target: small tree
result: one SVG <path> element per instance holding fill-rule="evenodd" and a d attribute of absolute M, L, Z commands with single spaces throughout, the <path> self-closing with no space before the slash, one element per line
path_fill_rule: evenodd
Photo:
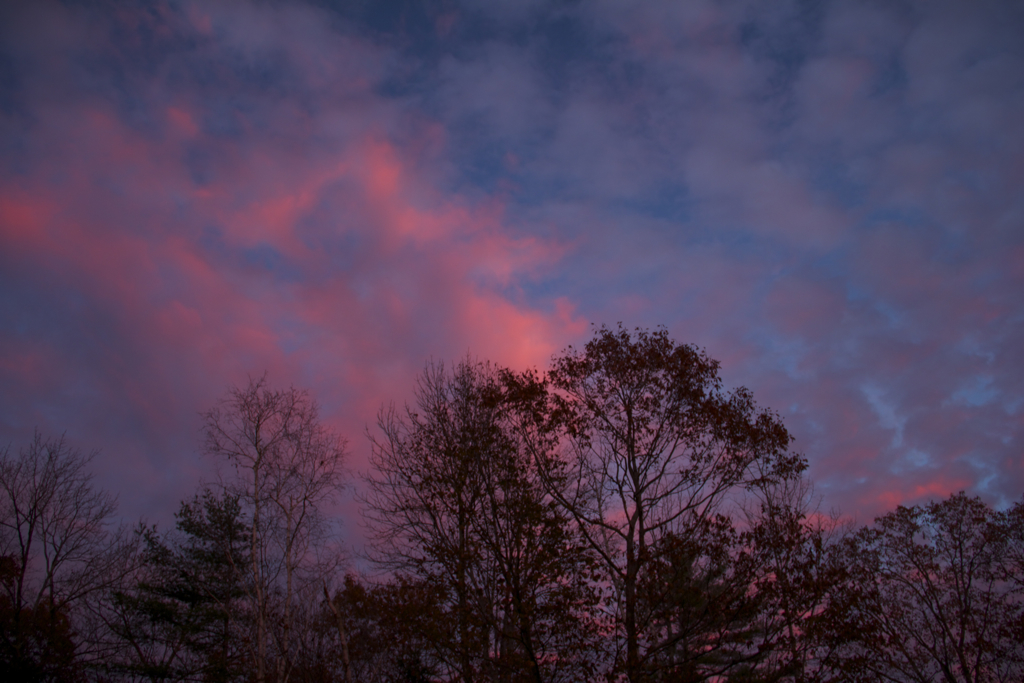
<path fill-rule="evenodd" d="M 107 661 L 107 670 L 153 681 L 200 679 L 209 683 L 225 683 L 242 677 L 246 653 L 242 645 L 250 624 L 247 611 L 239 606 L 246 596 L 242 569 L 248 567 L 249 531 L 236 498 L 203 490 L 202 495 L 183 503 L 176 515 L 176 531 L 160 536 L 154 528 L 140 528 L 140 567 L 113 591 L 103 614 L 109 631 L 123 644 L 121 656 Z"/>
<path fill-rule="evenodd" d="M 318 406 L 306 392 L 294 389 L 270 390 L 264 378 L 252 380 L 245 389 L 232 389 L 225 400 L 205 414 L 205 451 L 234 467 L 234 476 L 223 479 L 223 489 L 239 501 L 249 522 L 249 566 L 242 571 L 255 628 L 250 647 L 257 682 L 266 681 L 271 660 L 276 666 L 276 680 L 283 683 L 289 678 L 297 629 L 296 620 L 299 600 L 312 605 L 321 590 L 323 566 L 317 562 L 315 541 L 323 540 L 327 527 L 321 508 L 331 502 L 342 486 L 346 442 L 320 424 Z"/>
<path fill-rule="evenodd" d="M 121 571 L 118 537 L 108 532 L 107 523 L 117 508 L 113 496 L 93 488 L 89 465 L 95 454 L 85 455 L 68 444 L 63 437 L 47 439 L 37 432 L 32 442 L 15 456 L 8 448 L 0 452 L 0 557 L 2 572 L 0 666 L 11 675 L 46 680 L 69 678 L 78 662 L 90 653 L 72 640 L 79 608 L 92 596 L 106 588 Z"/>

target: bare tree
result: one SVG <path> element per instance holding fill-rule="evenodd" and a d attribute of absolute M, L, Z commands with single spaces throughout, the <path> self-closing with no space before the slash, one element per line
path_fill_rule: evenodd
<path fill-rule="evenodd" d="M 223 487 L 241 502 L 250 521 L 249 566 L 236 568 L 245 578 L 255 631 L 251 649 L 258 683 L 266 680 L 268 663 L 273 658 L 277 681 L 285 683 L 291 671 L 299 600 L 314 601 L 322 585 L 321 566 L 315 559 L 317 548 L 314 542 L 323 540 L 328 527 L 321 509 L 332 500 L 343 484 L 346 443 L 320 423 L 318 407 L 307 392 L 295 389 L 275 390 L 268 388 L 265 377 L 251 382 L 245 389 L 234 388 L 221 403 L 205 414 L 205 449 L 208 454 L 226 460 L 234 469 L 234 476 L 223 480 Z"/>
<path fill-rule="evenodd" d="M 8 448 L 0 452 L 0 556 L 3 566 L 2 578 L 4 622 L 3 656 L 9 673 L 19 667 L 37 668 L 36 676 L 55 675 L 53 669 L 70 666 L 72 654 L 80 659 L 84 648 L 70 641 L 72 620 L 86 599 L 104 589 L 120 572 L 117 535 L 108 532 L 109 519 L 117 509 L 113 496 L 93 488 L 89 465 L 96 453 L 85 455 L 68 444 L 63 437 L 47 439 L 37 432 L 32 442 L 15 456 Z"/>

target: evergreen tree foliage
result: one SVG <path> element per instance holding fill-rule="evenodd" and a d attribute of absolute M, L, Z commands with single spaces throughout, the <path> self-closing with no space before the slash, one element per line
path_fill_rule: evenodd
<path fill-rule="evenodd" d="M 114 617 L 110 619 L 111 628 L 122 641 L 130 645 L 125 659 L 118 667 L 124 673 L 152 681 L 173 680 L 197 680 L 224 683 L 245 678 L 243 663 L 246 653 L 242 646 L 250 627 L 251 615 L 247 614 L 244 599 L 246 591 L 241 582 L 244 573 L 238 570 L 248 564 L 248 528 L 237 499 L 228 494 L 217 495 L 208 489 L 191 501 L 183 502 L 176 516 L 176 533 L 161 537 L 153 528 L 140 530 L 143 565 L 132 584 L 113 594 Z"/>

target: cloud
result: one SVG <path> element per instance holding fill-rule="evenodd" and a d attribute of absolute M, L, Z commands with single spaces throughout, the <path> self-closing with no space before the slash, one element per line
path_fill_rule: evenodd
<path fill-rule="evenodd" d="M 1024 487 L 1019 460 L 1024 405 L 1022 320 L 1024 181 L 1024 53 L 1018 44 L 1024 18 L 1006 3 L 674 3 L 487 6 L 455 2 L 442 13 L 386 12 L 298 3 L 38 3 L 7 6 L 0 18 L 0 265 L 0 438 L 24 441 L 36 425 L 106 452 L 103 477 L 130 513 L 167 514 L 211 467 L 197 455 L 198 412 L 253 373 L 313 390 L 331 424 L 350 438 L 357 469 L 368 451 L 361 434 L 382 402 L 405 400 L 424 362 L 473 355 L 515 367 L 545 366 L 552 353 L 585 339 L 589 324 L 666 325 L 679 341 L 705 346 L 731 386 L 743 384 L 784 417 L 828 505 L 867 519 L 898 502 L 918 502 L 964 488 L 1007 503 Z"/>
<path fill-rule="evenodd" d="M 197 46 L 118 46 L 149 53 L 153 70 L 144 89 L 132 92 L 146 125 L 127 115 L 119 102 L 74 91 L 75 65 L 51 59 L 40 71 L 65 82 L 67 90 L 51 82 L 28 86 L 43 92 L 24 97 L 34 120 L 22 129 L 29 171 L 6 168 L 0 205 L 7 320 L 3 327 L 6 430 L 23 439 L 36 425 L 108 451 L 107 482 L 121 490 L 128 509 L 166 515 L 188 491 L 181 482 L 209 468 L 195 458 L 198 415 L 231 385 L 268 370 L 272 381 L 311 387 L 329 409 L 326 419 L 356 438 L 384 401 L 407 397 L 414 376 L 429 358 L 449 359 L 469 352 L 514 366 L 543 365 L 568 333 L 581 330 L 571 303 L 555 296 L 546 307 L 533 305 L 517 293 L 518 283 L 556 265 L 564 248 L 555 240 L 515 235 L 506 223 L 500 200 L 474 201 L 440 193 L 423 155 L 439 144 L 428 125 L 415 140 L 405 131 L 398 149 L 387 127 L 396 106 L 373 96 L 352 72 L 362 62 L 372 72 L 377 48 L 326 36 L 306 14 L 237 6 L 229 17 L 200 15 L 195 7 L 169 19 L 162 5 L 152 14 L 126 10 L 115 17 L 92 17 L 82 34 L 192 21 Z M 281 57 L 280 73 L 299 73 L 305 82 L 281 84 L 290 93 L 247 108 L 231 102 L 250 98 L 251 78 L 275 81 L 276 74 L 250 74 L 270 53 Z M 180 70 L 199 61 L 230 90 L 208 100 L 206 81 L 192 73 L 182 82 Z M 87 43 L 88 35 L 75 35 L 71 18 L 50 7 L 57 18 L 42 25 L 73 34 L 72 46 Z M 165 495 L 152 495 L 166 476 L 179 483 Z M 295 106 L 303 94 L 310 98 L 305 112 Z M 217 44 L 203 42 L 210 31 L 219 35 Z"/>

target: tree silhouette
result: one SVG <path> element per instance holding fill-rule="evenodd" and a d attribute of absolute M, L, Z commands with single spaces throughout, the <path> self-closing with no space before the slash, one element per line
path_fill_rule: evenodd
<path fill-rule="evenodd" d="M 159 535 L 154 528 L 140 528 L 140 567 L 123 586 L 113 591 L 106 619 L 110 631 L 125 645 L 120 661 L 111 661 L 105 668 L 122 674 L 138 676 L 154 681 L 202 679 L 211 683 L 225 683 L 243 676 L 243 666 L 247 653 L 242 645 L 251 625 L 251 615 L 245 608 L 246 587 L 241 583 L 246 574 L 238 569 L 248 567 L 249 530 L 237 499 L 230 495 L 218 495 L 207 489 L 190 501 L 184 501 L 176 515 L 176 533 Z"/>
<path fill-rule="evenodd" d="M 777 417 L 768 411 L 758 410 L 749 391 L 722 392 L 717 363 L 693 347 L 675 344 L 664 330 L 596 329 L 594 337 L 582 350 L 570 349 L 554 360 L 548 378 L 551 389 L 550 426 L 562 438 L 566 485 L 549 479 L 551 493 L 574 518 L 590 546 L 602 560 L 605 576 L 618 595 L 614 604 L 623 653 L 620 666 L 631 682 L 650 679 L 665 663 L 686 655 L 679 650 L 687 641 L 664 612 L 670 605 L 660 599 L 683 598 L 679 591 L 693 587 L 692 581 L 704 582 L 709 589 L 719 575 L 717 547 L 702 548 L 697 555 L 685 547 L 687 539 L 708 534 L 723 523 L 720 515 L 751 487 L 769 487 L 788 479 L 796 479 L 805 467 L 803 460 L 787 451 L 791 437 Z M 690 586 L 673 585 L 662 593 L 652 588 L 657 575 L 668 571 Z M 729 669 L 715 662 L 711 676 Z"/>
<path fill-rule="evenodd" d="M 234 476 L 222 480 L 224 490 L 239 501 L 249 524 L 248 566 L 236 568 L 241 573 L 240 582 L 247 590 L 255 632 L 249 641 L 257 683 L 267 680 L 269 662 L 274 659 L 276 681 L 286 681 L 293 663 L 292 656 L 298 636 L 298 611 L 313 603 L 321 593 L 324 568 L 317 562 L 327 529 L 320 509 L 332 500 L 342 486 L 346 443 L 320 424 L 318 406 L 306 392 L 292 388 L 285 390 L 270 389 L 265 378 L 251 381 L 245 389 L 232 389 L 226 398 L 204 415 L 205 450 L 234 468 Z"/>
<path fill-rule="evenodd" d="M 590 558 L 576 536 L 566 514 L 545 491 L 534 460 L 523 441 L 529 413 L 544 389 L 532 376 L 516 377 L 508 372 L 466 360 L 449 370 L 440 364 L 429 364 L 418 382 L 415 405 L 400 413 L 392 407 L 380 412 L 381 437 L 373 437 L 373 471 L 368 478 L 367 512 L 381 565 L 404 574 L 414 583 L 436 586 L 446 598 L 441 606 L 453 629 L 433 629 L 437 657 L 458 680 L 571 680 L 586 676 L 593 663 L 586 608 L 594 601 L 588 575 Z"/>
<path fill-rule="evenodd" d="M 24 680 L 55 680 L 72 678 L 79 664 L 99 655 L 74 638 L 76 619 L 85 603 L 116 580 L 123 567 L 123 548 L 117 535 L 109 533 L 106 525 L 117 508 L 113 496 L 93 488 L 89 465 L 95 454 L 85 455 L 68 444 L 63 437 L 47 439 L 37 432 L 32 442 L 15 455 L 8 448 L 0 452 L 0 558 L 2 573 L 0 663 L 7 672 L 19 672 Z"/>
<path fill-rule="evenodd" d="M 1014 539 L 1022 537 L 1019 525 L 1020 504 L 1007 514 L 996 514 L 978 498 L 969 498 L 963 492 L 925 506 L 902 507 L 876 520 L 874 527 L 862 529 L 837 548 L 833 562 L 838 579 L 827 610 L 815 620 L 815 634 L 826 655 L 823 663 L 841 679 L 965 683 L 1021 681 L 1024 676 L 1024 649 L 1019 630 L 1024 620 L 1024 605 L 1020 599 L 1021 569 L 1014 561 Z"/>

